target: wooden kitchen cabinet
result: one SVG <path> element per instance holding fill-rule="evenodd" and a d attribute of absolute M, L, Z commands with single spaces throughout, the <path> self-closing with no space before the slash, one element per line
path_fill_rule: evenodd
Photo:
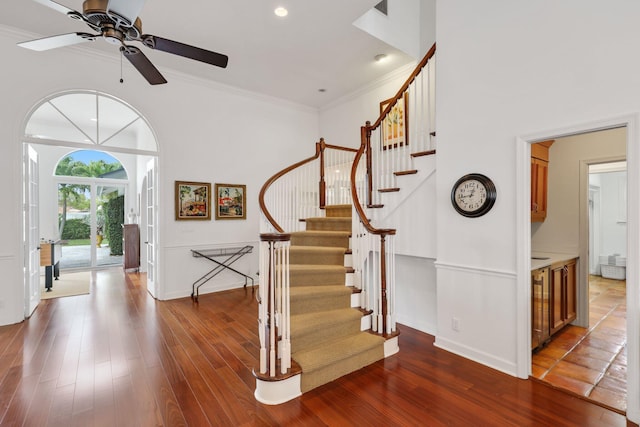
<path fill-rule="evenodd" d="M 550 335 L 552 335 L 571 322 L 576 319 L 577 309 L 577 301 L 576 296 L 577 282 L 576 284 L 577 258 L 560 263 L 551 265 L 550 292 Z"/>
<path fill-rule="evenodd" d="M 543 346 L 548 340 L 550 336 L 549 322 L 550 318 L 549 313 L 549 291 L 550 287 L 549 282 L 550 267 L 545 267 L 531 271 L 531 280 L 532 294 L 531 298 L 532 306 L 532 317 L 531 321 L 532 327 L 531 335 L 532 341 L 531 346 L 532 350 Z"/>
<path fill-rule="evenodd" d="M 531 144 L 531 222 L 542 222 L 546 219 L 547 211 L 548 177 L 549 155 L 549 149 L 554 141 L 552 140 Z"/>

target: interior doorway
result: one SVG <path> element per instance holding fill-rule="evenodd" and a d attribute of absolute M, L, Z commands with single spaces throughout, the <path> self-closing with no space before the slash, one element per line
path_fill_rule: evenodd
<path fill-rule="evenodd" d="M 24 184 L 38 189 L 39 193 L 25 191 L 25 202 L 30 201 L 30 211 L 39 211 L 38 217 L 25 215 L 23 236 L 36 235 L 35 244 L 24 237 L 25 252 L 36 250 L 39 242 L 62 242 L 58 202 L 59 186 L 72 184 L 78 186 L 78 195 L 86 190 L 85 198 L 90 203 L 84 213 L 89 233 L 83 267 L 98 268 L 114 264 L 112 259 L 101 263 L 97 246 L 100 228 L 100 197 L 122 197 L 119 225 L 140 219 L 141 210 L 140 201 L 141 186 L 149 160 L 157 158 L 158 150 L 155 136 L 147 121 L 133 108 L 121 100 L 99 91 L 81 90 L 53 94 L 36 105 L 26 118 L 23 142 L 26 152 L 35 151 L 38 161 L 35 168 L 22 167 Z M 59 160 L 68 154 L 79 150 L 95 150 L 117 156 L 127 176 L 125 180 L 111 175 L 85 175 L 81 178 L 72 176 L 60 177 L 55 173 Z M 25 293 L 25 311 L 28 317 L 39 301 L 33 299 L 31 290 L 39 288 L 37 271 L 43 269 L 30 260 L 24 279 Z M 112 234 L 109 248 L 122 240 L 117 236 Z M 147 272 L 145 257 L 141 260 L 140 271 Z M 142 241 L 150 239 L 142 229 L 140 235 Z M 157 261 L 151 267 L 157 269 Z M 158 233 L 158 229 L 154 227 L 153 232 Z M 153 200 L 158 199 L 155 192 Z M 31 184 L 34 178 L 38 182 Z M 158 260 L 154 252 L 153 259 Z M 152 240 L 157 241 L 155 234 Z"/>
<path fill-rule="evenodd" d="M 608 279 L 609 261 L 622 263 L 626 261 L 628 231 L 626 226 L 627 198 L 626 172 L 613 172 L 621 166 L 612 164 L 611 160 L 625 160 L 627 150 L 627 128 L 615 128 L 601 131 L 578 134 L 556 139 L 549 152 L 548 203 L 547 217 L 543 222 L 531 223 L 531 252 L 566 253 L 568 258 L 577 257 L 579 266 L 577 276 L 577 316 L 575 320 L 550 335 L 545 343 L 534 350 L 532 355 L 531 376 L 557 387 L 625 414 L 627 407 L 626 379 L 627 365 L 626 290 L 625 281 Z M 552 299 L 547 311 L 554 311 Z M 608 173 L 601 176 L 597 172 Z"/>

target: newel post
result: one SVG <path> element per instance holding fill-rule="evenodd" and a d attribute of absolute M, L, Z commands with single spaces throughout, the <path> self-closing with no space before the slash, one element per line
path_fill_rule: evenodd
<path fill-rule="evenodd" d="M 325 159 L 324 155 L 326 146 L 326 143 L 322 137 L 318 143 L 317 151 L 319 148 L 320 154 L 320 170 L 319 193 L 319 205 L 320 209 L 324 209 L 326 204 L 326 193 L 325 170 Z"/>
<path fill-rule="evenodd" d="M 265 233 L 260 235 L 261 244 L 260 251 L 260 269 L 262 277 L 259 283 L 259 326 L 260 358 L 259 377 L 275 377 L 279 374 L 285 374 L 291 365 L 290 328 L 289 257 L 290 234 L 282 233 Z"/>

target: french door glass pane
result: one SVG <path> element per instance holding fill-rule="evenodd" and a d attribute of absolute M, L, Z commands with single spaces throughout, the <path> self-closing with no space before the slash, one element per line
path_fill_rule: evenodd
<path fill-rule="evenodd" d="M 72 183 L 59 183 L 58 188 L 58 222 L 61 239 L 66 242 L 62 244 L 62 256 L 60 262 L 60 269 L 91 267 L 91 212 L 90 208 L 91 196 L 91 185 Z"/>
<path fill-rule="evenodd" d="M 98 185 L 96 188 L 96 216 L 97 232 L 98 239 L 102 238 L 102 243 L 97 248 L 97 257 L 96 264 L 99 266 L 122 265 L 123 261 L 123 243 L 122 226 L 125 222 L 124 217 L 124 195 L 125 187 L 120 185 Z"/>

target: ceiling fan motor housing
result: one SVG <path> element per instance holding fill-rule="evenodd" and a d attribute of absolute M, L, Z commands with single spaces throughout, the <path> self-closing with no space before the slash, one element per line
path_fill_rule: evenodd
<path fill-rule="evenodd" d="M 114 44 L 121 44 L 125 41 L 140 40 L 142 32 L 142 24 L 140 19 L 138 18 L 132 23 L 127 19 L 113 12 L 107 12 L 108 0 L 85 0 L 83 3 L 83 13 L 87 20 L 89 25 L 94 27 L 95 31 L 100 31 L 107 41 Z"/>

